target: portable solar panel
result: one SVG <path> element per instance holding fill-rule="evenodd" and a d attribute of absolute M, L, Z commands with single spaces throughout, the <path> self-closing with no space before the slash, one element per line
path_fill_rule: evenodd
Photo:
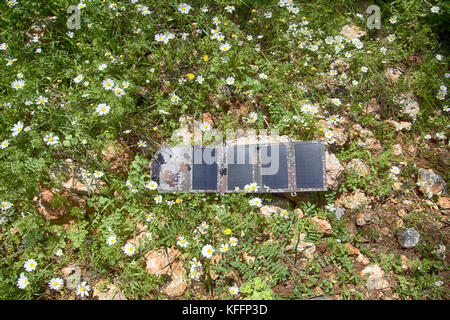
<path fill-rule="evenodd" d="M 326 191 L 326 172 L 324 150 L 323 144 L 318 141 L 302 142 L 264 143 L 248 145 L 189 146 L 162 146 L 153 159 L 151 165 L 151 178 L 159 184 L 158 192 L 238 192 L 243 189 L 245 185 L 255 183 L 260 187 L 258 192 L 270 192 L 274 193 L 291 192 Z"/>

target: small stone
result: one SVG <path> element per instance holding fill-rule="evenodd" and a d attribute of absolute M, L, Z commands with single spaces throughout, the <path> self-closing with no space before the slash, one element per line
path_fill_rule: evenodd
<path fill-rule="evenodd" d="M 346 209 L 354 210 L 368 204 L 369 200 L 366 196 L 363 191 L 359 190 L 356 190 L 350 195 L 345 196 L 344 193 L 337 201 L 339 205 L 343 205 Z"/>
<path fill-rule="evenodd" d="M 401 182 L 397 181 L 393 183 L 392 187 L 394 191 L 398 191 L 401 190 L 402 184 Z"/>
<path fill-rule="evenodd" d="M 81 268 L 78 266 L 74 265 L 70 265 L 62 269 L 62 272 L 65 284 L 65 287 L 72 290 L 76 289 L 81 282 Z"/>
<path fill-rule="evenodd" d="M 145 256 L 147 269 L 147 273 L 150 274 L 160 275 L 165 274 L 169 275 L 171 279 L 169 283 L 164 287 L 163 292 L 170 297 L 178 297 L 184 294 L 187 287 L 186 271 L 182 262 L 179 258 L 182 252 L 174 248 L 168 248 L 166 249 L 163 248 L 149 251 Z"/>
<path fill-rule="evenodd" d="M 386 79 L 391 81 L 393 82 L 397 82 L 401 75 L 403 74 L 401 70 L 397 68 L 388 67 L 384 72 L 383 75 Z"/>
<path fill-rule="evenodd" d="M 406 211 L 403 209 L 401 209 L 397 211 L 397 215 L 401 218 L 402 218 L 407 215 Z"/>
<path fill-rule="evenodd" d="M 408 263 L 408 260 L 406 256 L 405 255 L 401 255 L 400 257 L 402 262 L 402 270 L 407 271 L 410 267 Z"/>
<path fill-rule="evenodd" d="M 345 243 L 345 245 L 349 250 L 350 251 L 350 255 L 355 255 L 357 256 L 361 254 L 359 249 L 358 249 L 351 244 L 349 243 Z"/>
<path fill-rule="evenodd" d="M 416 118 L 417 115 L 420 111 L 419 103 L 417 101 L 414 95 L 410 93 L 406 94 L 403 94 L 396 100 L 403 106 L 402 111 L 403 113 L 408 116 L 412 119 Z"/>
<path fill-rule="evenodd" d="M 326 172 L 328 189 L 335 190 L 337 189 L 340 183 L 340 178 L 343 172 L 344 172 L 344 168 L 343 167 L 337 158 L 334 154 L 327 151 L 325 154 L 326 158 Z"/>
<path fill-rule="evenodd" d="M 357 262 L 363 265 L 368 265 L 370 262 L 370 260 L 362 254 L 359 254 L 356 258 L 356 262 Z"/>
<path fill-rule="evenodd" d="M 94 299 L 103 300 L 127 300 L 125 296 L 122 291 L 121 291 L 113 284 L 108 284 L 106 280 L 102 280 L 97 283 L 94 288 L 93 295 Z"/>
<path fill-rule="evenodd" d="M 356 218 L 355 223 L 356 221 L 356 225 L 361 226 L 365 225 L 366 223 L 365 219 L 364 218 L 364 214 L 361 213 L 357 215 Z"/>
<path fill-rule="evenodd" d="M 376 116 L 375 117 L 379 119 L 380 117 L 381 107 L 378 103 L 376 98 L 372 98 L 367 104 L 367 105 L 366 109 L 368 114 L 372 114 Z"/>
<path fill-rule="evenodd" d="M 438 203 L 441 208 L 445 210 L 450 209 L 450 198 L 448 197 L 441 197 L 438 199 Z"/>
<path fill-rule="evenodd" d="M 403 154 L 403 150 L 401 145 L 400 144 L 396 144 L 394 145 L 393 146 L 393 155 L 395 156 L 399 156 Z"/>
<path fill-rule="evenodd" d="M 419 242 L 420 236 L 420 235 L 417 231 L 412 228 L 408 228 L 399 231 L 398 230 L 397 235 L 399 242 L 402 247 L 407 249 L 415 247 Z"/>
<path fill-rule="evenodd" d="M 441 153 L 439 160 L 440 164 L 446 167 L 450 165 L 450 153 L 446 151 L 445 151 Z"/>
<path fill-rule="evenodd" d="M 347 166 L 347 168 L 349 171 L 353 171 L 357 173 L 358 175 L 363 177 L 367 176 L 370 172 L 370 170 L 368 166 L 361 160 L 357 158 L 355 158 L 351 160 Z"/>
<path fill-rule="evenodd" d="M 365 268 L 361 271 L 361 276 L 369 275 L 368 279 L 367 280 L 367 288 L 370 290 L 380 290 L 389 288 L 389 284 L 384 278 L 384 271 L 377 265 L 372 265 L 374 266 L 369 266 Z"/>
<path fill-rule="evenodd" d="M 340 58 L 338 58 L 330 64 L 330 69 L 337 69 L 340 73 L 347 71 L 349 68 L 349 64 L 344 60 Z"/>
<path fill-rule="evenodd" d="M 421 184 L 419 190 L 430 198 L 434 195 L 438 195 L 442 194 L 446 186 L 445 181 L 437 174 L 433 170 L 420 168 L 418 171 L 418 178 L 417 180 L 419 184 Z"/>
<path fill-rule="evenodd" d="M 299 208 L 297 208 L 297 210 L 296 208 L 294 212 L 295 214 L 296 216 L 297 214 L 298 219 L 302 219 L 304 216 L 304 215 L 303 211 Z"/>
<path fill-rule="evenodd" d="M 338 207 L 335 212 L 336 218 L 338 220 L 340 220 L 345 213 L 345 209 L 340 207 Z"/>
<path fill-rule="evenodd" d="M 321 219 L 317 217 L 312 217 L 311 220 L 319 229 L 322 233 L 327 234 L 331 234 L 333 231 L 331 225 L 327 220 Z"/>
<path fill-rule="evenodd" d="M 340 32 L 347 40 L 352 40 L 356 38 L 358 39 L 364 36 L 367 32 L 360 29 L 358 26 L 354 25 L 350 26 L 351 25 L 347 25 L 343 26 Z"/>
<path fill-rule="evenodd" d="M 108 144 L 106 148 L 102 150 L 102 159 L 107 162 L 112 163 L 109 170 L 114 173 L 119 174 L 126 175 L 128 170 L 129 165 L 130 165 L 134 158 L 134 152 L 128 148 L 126 144 L 120 141 L 115 141 Z"/>
<path fill-rule="evenodd" d="M 270 218 L 272 215 L 278 213 L 276 212 L 281 212 L 283 209 L 279 207 L 270 205 L 266 205 L 261 207 L 259 212 L 260 212 L 261 215 L 267 218 Z"/>

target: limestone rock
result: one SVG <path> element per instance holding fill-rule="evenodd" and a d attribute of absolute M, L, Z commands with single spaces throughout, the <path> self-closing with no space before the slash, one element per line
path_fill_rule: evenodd
<path fill-rule="evenodd" d="M 363 176 L 363 177 L 367 176 L 370 172 L 370 170 L 368 166 L 361 160 L 357 158 L 354 158 L 348 163 L 347 168 L 349 171 L 353 171 L 357 173 L 359 176 Z"/>
<path fill-rule="evenodd" d="M 383 77 L 384 75 L 385 79 L 389 80 L 392 82 L 397 82 L 401 75 L 403 74 L 401 70 L 397 68 L 388 67 L 383 73 Z"/>
<path fill-rule="evenodd" d="M 396 144 L 394 145 L 393 146 L 393 155 L 395 156 L 399 156 L 403 154 L 403 150 L 401 145 L 400 144 Z"/>
<path fill-rule="evenodd" d="M 407 228 L 404 230 L 400 230 L 397 232 L 397 236 L 400 244 L 402 247 L 407 249 L 415 247 L 419 242 L 420 238 L 420 234 L 415 229 L 411 228 Z"/>
<path fill-rule="evenodd" d="M 369 203 L 369 198 L 367 198 L 363 191 L 359 190 L 355 190 L 352 194 L 348 195 L 342 194 L 338 201 L 338 205 L 342 205 L 346 208 L 352 210 L 358 209 L 364 205 Z"/>
<path fill-rule="evenodd" d="M 276 212 L 280 212 L 285 209 L 283 209 L 279 207 L 270 205 L 266 205 L 261 207 L 259 212 L 260 212 L 261 215 L 267 218 L 270 218 L 272 215 L 278 213 Z"/>
<path fill-rule="evenodd" d="M 113 284 L 108 284 L 106 280 L 100 280 L 95 286 L 93 292 L 93 298 L 99 300 L 127 300 L 125 296 L 122 291 Z"/>
<path fill-rule="evenodd" d="M 410 117 L 411 119 L 415 119 L 417 115 L 420 111 L 419 103 L 417 101 L 414 95 L 410 93 L 406 94 L 404 94 L 400 96 L 397 100 L 402 106 L 402 112 L 406 115 Z"/>
<path fill-rule="evenodd" d="M 431 169 L 426 169 L 420 168 L 418 171 L 418 182 L 420 191 L 426 195 L 431 198 L 434 195 L 441 195 L 446 188 L 446 184 L 444 180 L 437 174 Z"/>
<path fill-rule="evenodd" d="M 76 289 L 81 282 L 81 268 L 78 266 L 74 265 L 70 265 L 62 269 L 63 278 L 64 278 L 65 287 L 72 290 Z"/>
<path fill-rule="evenodd" d="M 338 207 L 335 212 L 336 218 L 338 220 L 340 220 L 345 213 L 345 209 L 340 207 Z"/>
<path fill-rule="evenodd" d="M 63 217 L 66 216 L 68 217 L 67 221 L 62 222 L 68 222 L 73 219 L 70 218 L 70 209 L 75 206 L 79 207 L 84 209 L 86 201 L 82 198 L 74 194 L 70 193 L 66 191 L 58 191 L 55 189 L 47 189 L 41 188 L 40 193 L 37 198 L 37 211 L 43 215 L 46 220 L 57 220 L 59 219 L 64 220 Z"/>
<path fill-rule="evenodd" d="M 377 265 L 371 265 L 373 266 L 368 266 L 361 271 L 361 276 L 369 275 L 368 279 L 367 280 L 367 288 L 370 290 L 380 290 L 389 288 L 389 284 L 384 278 L 384 271 Z"/>
<path fill-rule="evenodd" d="M 441 197 L 438 199 L 438 203 L 441 208 L 445 210 L 446 210 L 450 209 L 450 198 L 448 197 Z"/>
<path fill-rule="evenodd" d="M 325 154 L 326 158 L 326 168 L 327 182 L 328 188 L 332 190 L 336 190 L 338 187 L 340 183 L 340 178 L 343 172 L 344 172 L 344 168 L 343 167 L 337 158 L 334 154 L 327 151 L 326 152 Z"/>
<path fill-rule="evenodd" d="M 181 260 L 178 259 L 182 252 L 174 248 L 160 249 L 149 251 L 145 256 L 147 269 L 147 273 L 150 274 L 160 275 L 165 274 L 170 276 L 171 280 L 163 290 L 166 295 L 170 297 L 177 297 L 182 295 L 185 291 L 187 287 L 186 271 Z"/>
<path fill-rule="evenodd" d="M 351 244 L 349 243 L 345 243 L 345 246 L 349 249 L 350 255 L 355 255 L 357 256 L 361 254 L 359 249 L 358 249 Z"/>
<path fill-rule="evenodd" d="M 351 40 L 357 38 L 359 39 L 360 38 L 364 36 L 367 32 L 362 30 L 357 26 L 353 25 L 352 26 L 348 25 L 344 25 L 346 26 L 343 26 L 340 32 L 347 40 Z"/>
<path fill-rule="evenodd" d="M 311 220 L 318 228 L 322 233 L 327 234 L 331 234 L 333 231 L 331 225 L 327 220 L 318 218 L 319 217 L 312 217 Z"/>
<path fill-rule="evenodd" d="M 370 262 L 370 260 L 365 256 L 363 254 L 359 254 L 356 258 L 356 262 L 361 263 L 363 265 L 368 265 Z"/>

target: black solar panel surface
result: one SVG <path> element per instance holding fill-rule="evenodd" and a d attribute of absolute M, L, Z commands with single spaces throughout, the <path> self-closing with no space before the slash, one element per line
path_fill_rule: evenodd
<path fill-rule="evenodd" d="M 227 156 L 228 168 L 227 172 L 228 176 L 228 190 L 234 190 L 236 186 L 242 189 L 245 185 L 253 182 L 253 166 L 250 160 L 254 149 L 252 149 L 248 146 L 235 146 L 227 148 Z"/>
<path fill-rule="evenodd" d="M 295 143 L 294 146 L 296 166 L 296 180 L 297 188 L 323 188 L 323 175 L 322 149 L 322 145 L 318 143 Z"/>
<path fill-rule="evenodd" d="M 279 189 L 288 188 L 288 180 L 287 157 L 287 149 L 286 145 L 277 145 L 260 146 L 261 150 L 261 168 L 269 168 L 273 164 L 273 168 L 276 174 L 264 175 L 262 171 L 262 182 L 264 186 L 267 186 L 272 189 Z M 278 170 L 275 168 L 278 167 Z"/>
<path fill-rule="evenodd" d="M 205 158 L 204 157 L 205 153 L 209 156 L 216 157 L 216 148 L 200 147 L 194 147 L 193 151 L 193 156 L 194 160 L 192 174 L 192 190 L 217 190 L 217 182 L 218 170 L 217 161 L 211 164 L 205 162 Z"/>

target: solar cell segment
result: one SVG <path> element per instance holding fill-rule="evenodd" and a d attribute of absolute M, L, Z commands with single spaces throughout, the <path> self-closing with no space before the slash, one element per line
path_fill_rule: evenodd
<path fill-rule="evenodd" d="M 274 144 L 272 145 L 264 145 L 260 146 L 261 171 L 262 181 L 263 186 L 267 186 L 271 189 L 288 189 L 288 167 L 287 150 L 287 146 L 282 144 Z"/>
<path fill-rule="evenodd" d="M 295 143 L 294 146 L 296 174 L 296 185 L 297 189 L 324 189 L 324 176 L 323 145 L 320 143 Z"/>
<path fill-rule="evenodd" d="M 217 191 L 217 186 L 218 168 L 217 161 L 211 162 L 212 158 L 216 158 L 217 153 L 215 148 L 205 147 L 201 147 L 193 146 L 193 155 L 192 178 L 192 189 L 194 190 Z"/>
<path fill-rule="evenodd" d="M 254 156 L 254 149 L 247 145 L 242 146 L 232 146 L 227 148 L 227 172 L 228 182 L 227 189 L 231 191 L 235 190 L 236 187 L 243 189 L 245 185 L 254 182 L 253 171 L 254 164 L 251 163 Z"/>

